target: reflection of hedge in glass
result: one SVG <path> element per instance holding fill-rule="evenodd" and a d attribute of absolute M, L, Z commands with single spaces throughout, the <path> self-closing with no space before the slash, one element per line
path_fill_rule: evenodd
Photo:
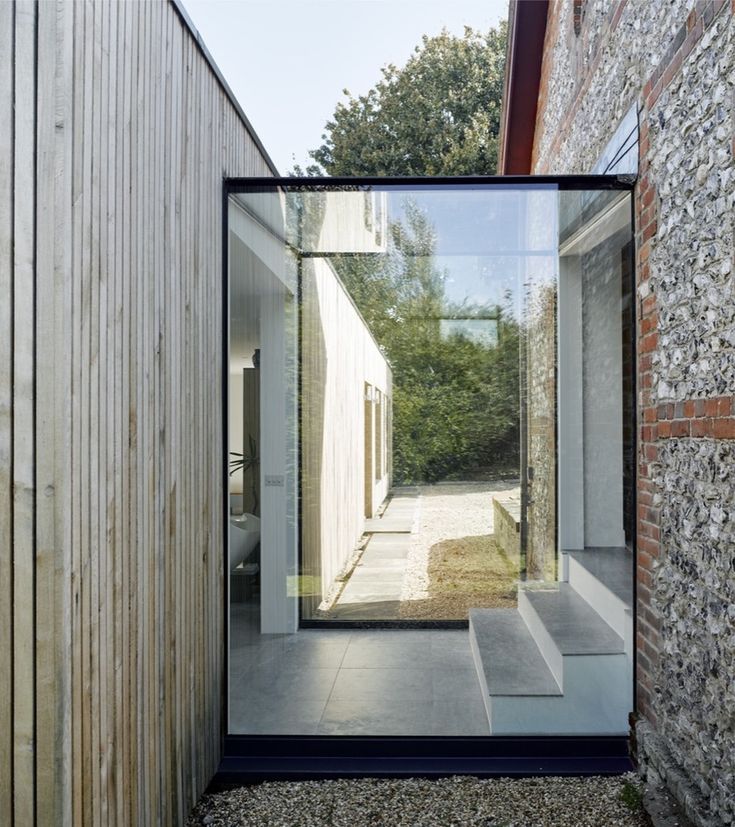
<path fill-rule="evenodd" d="M 393 368 L 393 471 L 395 484 L 446 479 L 478 478 L 517 465 L 519 405 L 518 326 L 510 312 L 511 296 L 506 297 L 506 307 L 491 306 L 453 307 L 444 300 L 445 271 L 436 266 L 434 230 L 423 212 L 409 201 L 404 206 L 405 222 L 392 224 L 389 248 L 385 255 L 337 258 L 334 264 Z M 473 336 L 473 326 L 492 324 L 493 335 Z"/>

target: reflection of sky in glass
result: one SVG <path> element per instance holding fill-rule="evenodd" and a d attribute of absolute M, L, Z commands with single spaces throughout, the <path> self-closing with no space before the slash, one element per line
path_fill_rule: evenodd
<path fill-rule="evenodd" d="M 387 222 L 409 226 L 408 213 L 410 205 L 417 206 L 434 232 L 433 267 L 443 275 L 446 316 L 482 316 L 483 309 L 500 306 L 518 320 L 523 293 L 531 282 L 544 282 L 556 278 L 558 237 L 557 219 L 558 191 L 554 185 L 533 185 L 521 186 L 487 185 L 409 187 L 363 187 L 356 189 L 336 187 L 332 190 L 290 192 L 287 197 L 293 207 L 289 218 L 277 217 L 283 206 L 282 196 L 270 197 L 268 206 L 252 203 L 263 194 L 252 194 L 244 205 L 260 215 L 260 219 L 277 234 L 287 232 L 290 241 L 310 255 L 329 254 L 382 254 L 386 243 L 373 233 L 382 200 L 386 198 Z M 368 216 L 367 202 L 377 205 L 378 214 Z"/>
<path fill-rule="evenodd" d="M 557 242 L 556 213 L 558 193 L 555 186 L 536 186 L 521 188 L 452 188 L 395 192 L 388 189 L 389 219 L 406 223 L 406 209 L 410 202 L 419 207 L 435 230 L 436 247 L 435 264 L 445 275 L 445 300 L 455 316 L 458 307 L 466 307 L 470 316 L 482 306 L 501 305 L 518 319 L 520 295 L 523 283 L 531 279 L 553 278 L 556 272 Z"/>
<path fill-rule="evenodd" d="M 496 320 L 490 319 L 452 319 L 440 319 L 440 334 L 443 339 L 447 339 L 453 336 L 460 336 L 473 342 L 488 347 L 495 347 L 498 342 L 498 325 Z"/>

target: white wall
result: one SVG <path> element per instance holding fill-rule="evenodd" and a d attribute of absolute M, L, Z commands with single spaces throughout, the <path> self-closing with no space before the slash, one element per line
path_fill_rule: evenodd
<path fill-rule="evenodd" d="M 302 400 L 303 410 L 302 442 L 303 484 L 302 539 L 305 568 L 319 583 L 323 594 L 354 550 L 363 531 L 365 494 L 364 431 L 365 427 L 364 390 L 366 382 L 391 397 L 392 393 L 390 368 L 366 326 L 330 265 L 323 259 L 305 259 L 303 263 L 302 314 Z M 389 463 L 385 463 L 385 473 L 374 485 L 373 502 L 379 504 L 387 496 Z"/>

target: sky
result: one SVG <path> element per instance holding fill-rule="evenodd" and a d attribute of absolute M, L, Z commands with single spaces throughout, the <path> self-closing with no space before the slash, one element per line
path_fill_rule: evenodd
<path fill-rule="evenodd" d="M 309 163 L 308 150 L 318 148 L 325 125 L 347 88 L 355 96 L 366 93 L 380 78 L 380 68 L 388 63 L 403 66 L 424 34 L 435 35 L 444 27 L 461 36 L 466 25 L 483 31 L 507 17 L 508 0 L 183 0 L 184 6 L 226 80 L 281 174 L 286 174 L 297 163 L 303 166 Z"/>

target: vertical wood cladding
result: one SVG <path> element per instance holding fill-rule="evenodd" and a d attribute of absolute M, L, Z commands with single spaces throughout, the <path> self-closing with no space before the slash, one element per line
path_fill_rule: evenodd
<path fill-rule="evenodd" d="M 219 763 L 223 669 L 223 605 L 221 434 L 222 179 L 227 176 L 269 175 L 273 172 L 173 4 L 89 2 L 0 3 L 0 84 L 3 100 L 14 104 L 0 121 L 0 476 L 0 656 L 6 666 L 0 674 L 0 824 L 180 824 Z"/>

